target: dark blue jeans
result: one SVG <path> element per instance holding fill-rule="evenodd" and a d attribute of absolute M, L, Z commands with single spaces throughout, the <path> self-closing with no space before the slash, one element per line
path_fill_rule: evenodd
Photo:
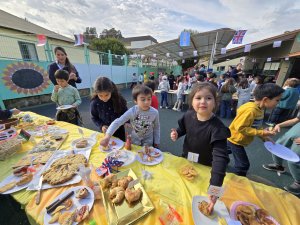
<path fill-rule="evenodd" d="M 168 107 L 168 101 L 167 96 L 168 98 L 168 93 L 164 91 L 162 91 L 161 94 L 161 106 L 163 107 L 164 106 L 163 103 L 165 102 L 166 103 L 166 107 Z"/>
<path fill-rule="evenodd" d="M 249 160 L 245 150 L 243 146 L 237 145 L 227 141 L 227 149 L 229 154 L 231 154 L 232 152 L 234 159 L 234 165 L 233 170 L 232 172 L 240 176 L 246 176 L 248 170 L 250 166 Z"/>
<path fill-rule="evenodd" d="M 220 112 L 220 117 L 223 118 L 231 118 L 231 100 L 223 100 L 221 101 Z"/>

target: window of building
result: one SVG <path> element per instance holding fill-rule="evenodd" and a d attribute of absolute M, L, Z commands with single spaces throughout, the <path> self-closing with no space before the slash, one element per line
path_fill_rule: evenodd
<path fill-rule="evenodd" d="M 30 61 L 39 61 L 36 49 L 35 44 L 26 42 L 23 42 L 19 41 L 19 46 L 23 60 Z"/>
<path fill-rule="evenodd" d="M 278 70 L 280 66 L 280 62 L 266 62 L 264 66 L 264 70 L 263 68 L 264 72 L 263 73 L 268 76 L 275 76 L 277 71 Z"/>

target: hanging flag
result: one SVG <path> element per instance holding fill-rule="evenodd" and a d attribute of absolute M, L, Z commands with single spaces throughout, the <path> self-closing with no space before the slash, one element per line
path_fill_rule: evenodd
<path fill-rule="evenodd" d="M 47 40 L 45 35 L 41 34 L 37 34 L 38 43 L 37 46 L 44 46 L 46 44 Z"/>
<path fill-rule="evenodd" d="M 84 44 L 83 39 L 83 34 L 74 34 L 75 39 L 75 43 L 74 46 L 79 46 L 83 44 Z"/>
<path fill-rule="evenodd" d="M 154 58 L 156 58 L 156 54 L 154 52 L 153 57 Z"/>
<path fill-rule="evenodd" d="M 170 57 L 170 53 L 166 53 L 166 57 Z"/>
<path fill-rule="evenodd" d="M 178 53 L 181 58 L 183 56 L 183 52 L 180 52 Z"/>
<path fill-rule="evenodd" d="M 197 61 L 197 59 L 194 59 L 194 63 L 198 62 Z"/>
<path fill-rule="evenodd" d="M 182 63 L 185 63 L 185 60 L 183 58 Z"/>
<path fill-rule="evenodd" d="M 289 57 L 285 57 L 285 61 L 288 61 L 289 59 Z"/>
<path fill-rule="evenodd" d="M 282 41 L 274 41 L 273 44 L 273 48 L 276 48 L 281 46 Z"/>
<path fill-rule="evenodd" d="M 253 57 L 252 62 L 256 62 L 256 59 L 254 58 Z"/>
<path fill-rule="evenodd" d="M 195 50 L 194 49 L 193 54 L 194 57 L 198 56 L 197 50 Z"/>
<path fill-rule="evenodd" d="M 246 46 L 245 44 L 244 52 L 250 52 L 251 48 L 251 44 L 247 44 Z"/>
<path fill-rule="evenodd" d="M 268 57 L 267 60 L 267 62 L 271 62 L 271 57 Z"/>
<path fill-rule="evenodd" d="M 243 38 L 245 34 L 247 31 L 248 30 L 240 30 L 236 31 L 234 35 L 232 40 L 232 44 L 242 44 Z"/>
<path fill-rule="evenodd" d="M 181 32 L 180 37 L 180 46 L 182 47 L 186 46 L 190 46 L 190 33 L 188 32 Z"/>
<path fill-rule="evenodd" d="M 226 48 L 221 48 L 221 54 L 226 54 Z"/>

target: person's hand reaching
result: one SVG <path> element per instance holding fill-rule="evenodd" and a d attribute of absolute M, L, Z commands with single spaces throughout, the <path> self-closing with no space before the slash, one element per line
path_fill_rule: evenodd
<path fill-rule="evenodd" d="M 176 129 L 172 128 L 171 130 L 170 137 L 172 141 L 176 141 L 178 137 L 178 133 L 177 133 Z"/>

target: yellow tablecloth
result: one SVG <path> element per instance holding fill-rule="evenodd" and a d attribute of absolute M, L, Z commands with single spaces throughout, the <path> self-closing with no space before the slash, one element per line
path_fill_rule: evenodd
<path fill-rule="evenodd" d="M 163 162 L 155 166 L 145 166 L 135 162 L 123 170 L 130 168 L 140 177 L 143 169 L 153 173 L 153 179 L 144 181 L 142 183 L 152 202 L 155 207 L 153 211 L 135 223 L 141 225 L 149 225 L 160 224 L 158 220 L 163 211 L 162 205 L 169 204 L 175 207 L 184 220 L 183 224 L 193 224 L 191 206 L 192 197 L 195 195 L 206 195 L 210 177 L 210 168 L 197 164 L 193 164 L 199 173 L 199 177 L 194 182 L 190 182 L 181 177 L 177 172 L 180 167 L 188 163 L 186 159 L 165 153 Z M 251 181 L 246 178 L 237 176 L 232 174 L 227 174 L 224 184 L 225 188 L 225 193 L 221 200 L 224 202 L 228 209 L 233 202 L 238 200 L 250 202 L 268 210 L 277 221 L 282 225 L 295 225 L 299 224 L 300 214 L 300 200 L 296 197 L 282 190 Z M 34 199 L 36 192 L 23 190 L 11 195 L 24 206 L 31 224 L 43 224 L 43 220 L 45 211 L 44 207 L 50 203 L 54 198 L 69 188 L 70 186 L 46 190 L 43 191 L 40 206 L 35 204 Z M 98 224 L 107 224 L 104 207 L 101 200 L 96 200 L 89 216 L 83 223 L 87 225 L 90 220 L 95 219 Z M 69 136 L 61 148 L 63 150 L 69 149 L 72 140 L 80 137 L 76 126 L 61 122 L 57 122 L 57 125 L 70 131 Z M 11 173 L 10 166 L 18 160 L 23 154 L 19 153 L 4 162 L 0 162 L 0 179 L 2 180 Z M 105 153 L 99 152 L 99 141 L 92 150 L 89 161 L 96 167 L 99 166 L 105 157 Z M 23 146 L 22 152 L 29 150 L 32 146 L 28 143 Z M 84 128 L 86 137 L 94 132 Z M 48 119 L 36 114 L 31 114 L 42 119 Z M 135 151 L 139 148 L 135 145 L 133 151 Z M 93 178 L 98 179 L 95 173 Z M 82 186 L 82 183 L 77 184 Z"/>

